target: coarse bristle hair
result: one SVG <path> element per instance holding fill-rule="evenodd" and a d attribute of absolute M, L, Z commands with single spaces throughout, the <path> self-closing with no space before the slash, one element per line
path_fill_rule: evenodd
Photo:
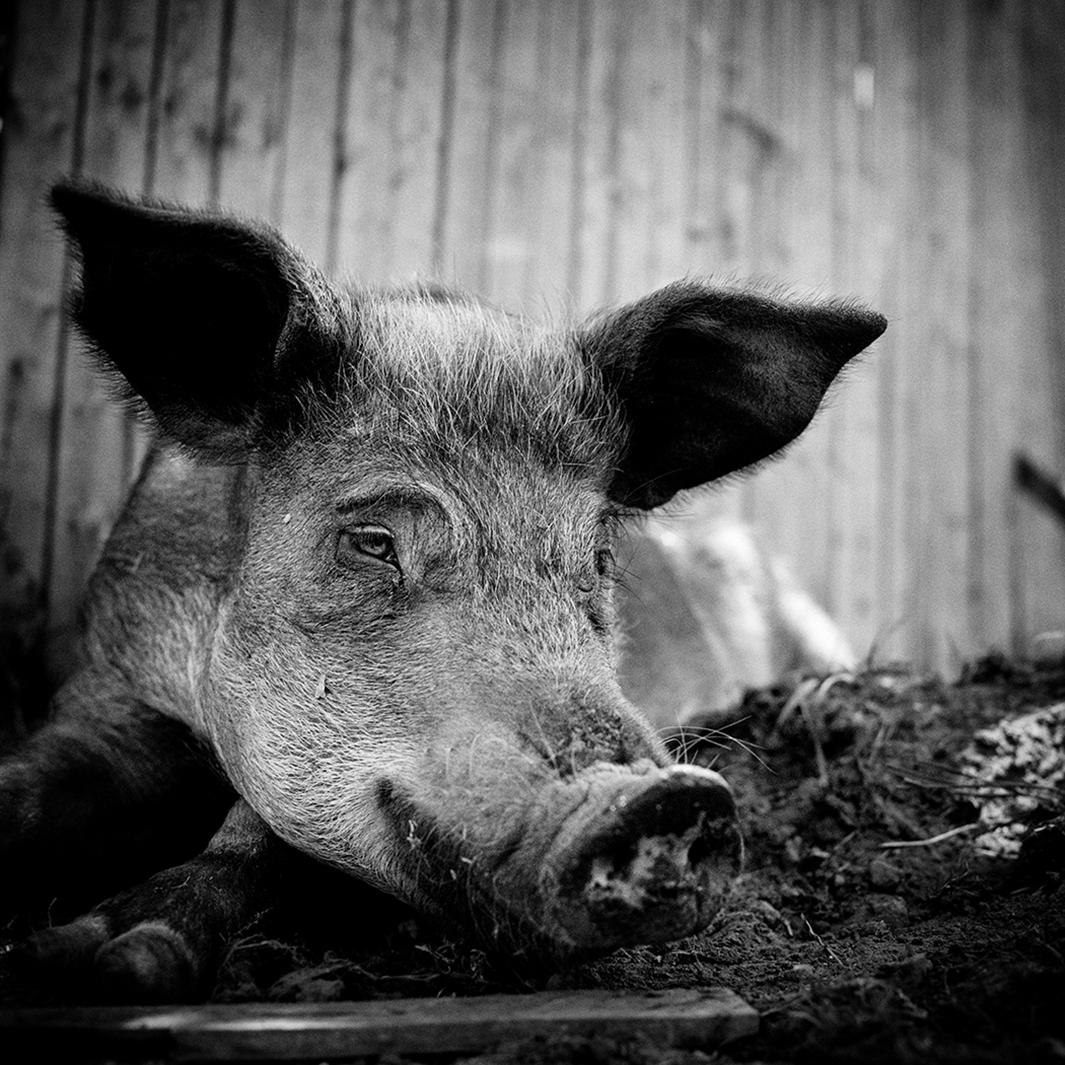
<path fill-rule="evenodd" d="M 428 448 L 433 454 L 459 457 L 470 449 L 498 446 L 552 466 L 602 466 L 616 456 L 624 437 L 624 424 L 610 400 L 597 367 L 586 360 L 568 330 L 542 326 L 461 295 L 417 287 L 400 290 L 352 292 L 357 338 L 343 361 L 328 419 L 330 431 L 353 426 L 370 435 L 379 431 L 392 447 Z"/>

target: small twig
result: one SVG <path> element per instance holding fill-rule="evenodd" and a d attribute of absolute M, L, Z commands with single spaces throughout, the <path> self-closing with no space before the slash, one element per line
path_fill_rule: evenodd
<path fill-rule="evenodd" d="M 938 899 L 950 889 L 971 875 L 972 871 L 969 867 L 965 867 L 959 872 L 950 875 L 936 891 L 933 897 Z"/>
<path fill-rule="evenodd" d="M 844 847 L 857 835 L 859 830 L 855 828 L 842 837 L 829 851 L 826 858 L 822 862 L 820 867 L 822 871 L 829 866 L 838 856 Z"/>
<path fill-rule="evenodd" d="M 893 728 L 889 726 L 888 722 L 881 719 L 876 735 L 869 747 L 867 754 L 867 761 L 871 764 L 879 754 L 884 744 Z"/>
<path fill-rule="evenodd" d="M 880 849 L 894 849 L 911 848 L 935 845 L 950 838 L 982 827 L 979 822 L 974 822 L 948 830 L 933 837 L 918 840 L 898 841 L 891 841 L 880 844 Z"/>
<path fill-rule="evenodd" d="M 840 671 L 831 674 L 823 679 L 819 685 L 815 697 L 815 703 L 819 705 L 824 702 L 831 690 L 839 683 L 854 683 L 856 679 L 855 675 L 848 671 Z"/>
<path fill-rule="evenodd" d="M 827 765 L 820 737 L 819 723 L 815 718 L 811 704 L 817 705 L 816 694 L 822 683 L 817 677 L 810 677 L 803 680 L 795 689 L 778 716 L 777 729 L 797 708 L 812 740 L 819 782 L 822 787 L 827 787 L 829 779 Z"/>
<path fill-rule="evenodd" d="M 805 678 L 796 686 L 779 713 L 774 727 L 776 731 L 780 730 L 782 725 L 791 715 L 817 688 L 819 683 L 817 678 Z"/>
<path fill-rule="evenodd" d="M 843 962 L 833 949 L 825 943 L 823 939 L 812 927 L 805 914 L 799 914 L 807 931 L 826 952 L 829 957 L 838 964 L 842 966 Z"/>
<path fill-rule="evenodd" d="M 815 763 L 817 768 L 818 780 L 822 788 L 827 788 L 829 781 L 828 767 L 821 740 L 819 722 L 815 720 L 813 708 L 804 701 L 799 704 L 800 712 L 809 732 L 814 747 Z"/>
<path fill-rule="evenodd" d="M 930 789 L 950 790 L 960 794 L 966 794 L 986 798 L 994 798 L 1007 796 L 1044 793 L 1049 796 L 1057 795 L 1060 789 L 1054 786 L 1025 781 L 983 781 L 975 774 L 962 769 L 948 769 L 924 770 L 917 768 L 908 770 L 896 765 L 886 765 L 886 769 L 910 785 Z"/>
<path fill-rule="evenodd" d="M 830 778 L 821 735 L 821 715 L 823 706 L 832 688 L 841 682 L 852 683 L 856 680 L 854 674 L 841 670 L 826 677 L 807 677 L 797 685 L 778 716 L 776 726 L 778 731 L 783 723 L 797 709 L 801 715 L 812 740 L 819 784 L 824 788 L 828 786 Z"/>

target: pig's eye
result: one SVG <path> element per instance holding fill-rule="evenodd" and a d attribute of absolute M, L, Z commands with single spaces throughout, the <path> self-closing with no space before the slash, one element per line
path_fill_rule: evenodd
<path fill-rule="evenodd" d="M 342 529 L 339 535 L 336 551 L 337 560 L 343 562 L 353 560 L 357 555 L 378 560 L 399 568 L 399 564 L 392 535 L 386 528 L 373 525 L 364 525 Z"/>

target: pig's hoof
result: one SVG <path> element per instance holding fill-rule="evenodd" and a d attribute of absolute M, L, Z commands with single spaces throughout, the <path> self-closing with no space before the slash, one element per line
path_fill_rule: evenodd
<path fill-rule="evenodd" d="M 19 999 L 29 1004 L 53 1004 L 64 1001 L 92 983 L 92 970 L 95 954 L 108 937 L 107 922 L 100 916 L 88 915 L 67 924 L 45 929 L 24 939 L 7 945 L 0 960 L 0 985 L 15 992 Z"/>
<path fill-rule="evenodd" d="M 194 956 L 182 935 L 161 922 L 145 922 L 114 938 L 99 949 L 94 960 L 94 970 L 101 983 L 100 992 L 106 1000 L 133 1003 L 169 1003 L 187 1001 L 195 995 L 197 967 Z"/>
<path fill-rule="evenodd" d="M 741 866 L 742 845 L 732 793 L 723 779 L 714 772 L 688 766 L 671 767 L 649 783 L 645 777 L 622 783 L 599 807 L 597 813 L 557 843 L 553 863 L 557 877 L 555 917 L 564 934 L 578 948 L 608 950 L 624 945 L 670 941 L 704 929 L 721 907 Z"/>
<path fill-rule="evenodd" d="M 7 956 L 8 965 L 20 978 L 29 979 L 40 973 L 59 972 L 71 977 L 90 970 L 96 953 L 108 937 L 108 924 L 101 916 L 87 915 L 67 924 L 45 929 L 17 943 L 10 945 Z"/>
<path fill-rule="evenodd" d="M 189 1001 L 197 994 L 197 968 L 194 955 L 183 936 L 161 921 L 144 921 L 115 936 L 110 920 L 99 913 L 83 916 L 68 924 L 44 930 L 13 946 L 3 961 L 13 980 L 26 987 L 34 997 L 86 1000 L 109 1003 L 149 1004 Z"/>

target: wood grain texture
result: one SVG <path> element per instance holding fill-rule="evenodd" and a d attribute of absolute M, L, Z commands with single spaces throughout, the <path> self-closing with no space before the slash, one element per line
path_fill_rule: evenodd
<path fill-rule="evenodd" d="M 113 402 L 104 383 L 76 343 L 65 361 L 60 430 L 56 455 L 58 464 L 55 519 L 51 529 L 52 551 L 49 603 L 53 624 L 52 641 L 57 648 L 69 645 L 84 580 L 122 506 L 142 448 L 141 436 L 131 417 Z M 151 106 L 158 17 L 156 4 L 113 0 L 97 0 L 91 29 L 89 68 L 84 90 L 83 147 L 76 167 L 78 176 L 103 182 L 134 194 L 143 191 L 147 162 L 147 131 Z"/>
<path fill-rule="evenodd" d="M 69 640 L 81 587 L 144 448 L 144 436 L 108 405 L 61 320 L 66 258 L 42 203 L 49 182 L 69 171 L 193 204 L 221 203 L 272 221 L 325 268 L 380 282 L 433 272 L 519 310 L 582 313 L 685 274 L 778 279 L 798 291 L 856 296 L 887 312 L 891 327 L 784 461 L 712 493 L 689 495 L 672 509 L 671 523 L 694 530 L 712 512 L 745 513 L 840 621 L 859 652 L 947 670 L 993 645 L 1023 651 L 1039 631 L 1065 627 L 1065 533 L 1010 486 L 1011 455 L 1021 446 L 1048 471 L 1065 474 L 1065 5 L 1058 0 L 973 5 L 962 0 L 661 0 L 548 0 L 533 5 L 512 0 L 145 0 L 22 0 L 17 6 L 0 191 L 0 543 L 4 551 L 3 626 L 41 610 L 55 647 Z"/>
<path fill-rule="evenodd" d="M 279 219 L 284 163 L 284 140 L 290 103 L 294 40 L 294 8 L 291 0 L 248 0 L 235 6 L 229 40 L 224 95 L 218 102 L 217 185 L 214 196 L 220 206 L 247 217 L 261 219 L 276 223 Z"/>
<path fill-rule="evenodd" d="M 223 127 L 220 109 L 224 104 L 229 61 L 228 50 L 235 0 L 167 0 L 161 32 L 160 100 L 157 121 L 153 124 L 149 174 L 146 183 L 150 192 L 165 199 L 202 207 L 218 197 L 220 174 L 217 163 Z"/>
<path fill-rule="evenodd" d="M 432 271 L 439 190 L 446 80 L 452 73 L 445 70 L 451 3 L 422 4 L 401 0 L 355 5 L 352 11 L 350 69 L 341 167 L 337 270 L 374 281 L 388 282 Z"/>
<path fill-rule="evenodd" d="M 330 0 L 291 0 L 294 18 L 288 105 L 283 133 L 282 177 L 274 222 L 311 261 L 327 267 L 331 256 L 330 230 L 338 163 L 342 86 L 341 69 L 348 5 Z"/>
<path fill-rule="evenodd" d="M 30 1049 L 39 1056 L 58 1051 L 136 1053 L 167 1061 L 278 1061 L 343 1059 L 382 1054 L 451 1054 L 476 1051 L 533 1037 L 594 1036 L 606 1039 L 629 1036 L 637 1032 L 661 1046 L 714 1047 L 758 1031 L 758 1015 L 734 993 L 724 988 L 638 992 L 575 991 L 459 998 L 430 998 L 313 1005 L 253 1005 L 131 1009 L 118 1008 L 0 1011 L 0 1031 L 9 1047 Z"/>
<path fill-rule="evenodd" d="M 78 124 L 83 113 L 79 105 L 87 72 L 86 36 L 92 32 L 88 8 L 57 1 L 22 5 L 16 13 L 9 107 L 3 126 L 3 193 L 0 205 L 0 546 L 3 552 L 0 604 L 16 626 L 39 606 L 46 611 L 54 556 L 53 537 L 57 522 L 57 487 L 64 403 L 72 398 L 65 393 L 68 334 L 61 311 L 68 266 L 62 242 L 49 215 L 43 194 L 50 180 L 77 169 L 80 152 Z"/>

